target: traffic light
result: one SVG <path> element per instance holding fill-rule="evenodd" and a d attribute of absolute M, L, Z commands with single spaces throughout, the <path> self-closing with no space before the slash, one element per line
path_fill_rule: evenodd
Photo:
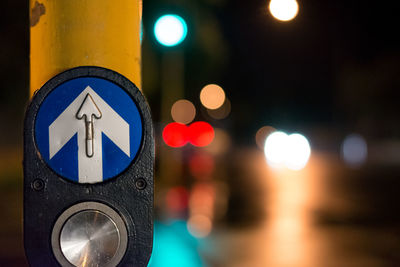
<path fill-rule="evenodd" d="M 187 35 L 187 25 L 184 19 L 178 15 L 172 14 L 168 14 L 160 17 L 156 22 L 154 26 L 154 34 L 157 41 L 161 44 L 165 46 L 170 47 L 175 46 L 183 42 Z"/>
<path fill-rule="evenodd" d="M 174 122 L 167 125 L 164 129 L 162 134 L 164 142 L 171 147 L 181 147 L 189 143 L 195 146 L 199 147 L 203 147 L 209 145 L 213 141 L 214 137 L 214 129 L 209 123 L 201 121 L 192 123 L 188 126 L 184 124 Z"/>

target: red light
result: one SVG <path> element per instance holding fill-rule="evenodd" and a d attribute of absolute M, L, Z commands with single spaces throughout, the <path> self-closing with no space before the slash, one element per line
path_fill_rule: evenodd
<path fill-rule="evenodd" d="M 189 141 L 192 145 L 200 147 L 203 147 L 208 145 L 213 141 L 214 137 L 214 130 L 212 126 L 208 123 L 200 121 L 198 122 L 192 123 L 189 127 L 188 131 L 189 135 Z"/>
<path fill-rule="evenodd" d="M 214 171 L 215 163 L 213 158 L 211 155 L 204 153 L 196 153 L 190 158 L 189 163 L 189 169 L 191 173 L 195 178 L 202 179 L 210 179 L 213 171 Z"/>
<path fill-rule="evenodd" d="M 187 135 L 188 130 L 186 125 L 179 123 L 173 122 L 175 123 L 169 123 L 164 129 L 162 134 L 164 142 L 169 146 L 174 147 L 181 147 L 185 145 L 188 141 L 188 133 Z"/>
<path fill-rule="evenodd" d="M 167 192 L 166 197 L 166 201 L 167 207 L 169 211 L 170 212 L 174 214 L 181 213 L 185 211 L 187 209 L 189 200 L 189 193 L 185 187 L 179 186 L 177 187 L 172 188 Z"/>
<path fill-rule="evenodd" d="M 203 147 L 209 145 L 213 141 L 214 137 L 214 131 L 213 127 L 209 124 L 205 122 L 200 121 L 192 124 L 189 127 L 183 124 L 174 122 L 167 125 L 164 129 L 162 135 L 164 141 L 168 146 L 175 147 L 180 147 L 184 146 L 188 142 L 195 146 L 199 147 Z"/>

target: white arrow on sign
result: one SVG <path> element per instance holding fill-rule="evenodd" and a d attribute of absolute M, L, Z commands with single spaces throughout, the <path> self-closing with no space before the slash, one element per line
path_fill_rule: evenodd
<path fill-rule="evenodd" d="M 57 118 L 49 127 L 49 158 L 52 159 L 61 148 L 77 133 L 78 135 L 78 155 L 79 183 L 94 183 L 103 181 L 102 132 L 106 135 L 128 156 L 130 156 L 130 151 L 129 124 L 116 112 L 88 85 L 82 92 Z"/>

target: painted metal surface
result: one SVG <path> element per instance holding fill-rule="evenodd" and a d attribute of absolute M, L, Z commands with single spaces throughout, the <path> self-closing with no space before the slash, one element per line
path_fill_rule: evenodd
<path fill-rule="evenodd" d="M 30 88 L 31 96 L 46 82 L 56 75 L 68 69 L 80 66 L 95 66 L 104 67 L 119 72 L 141 88 L 141 62 L 140 35 L 141 1 L 137 0 L 56 0 L 30 0 L 30 57 L 31 61 L 30 72 Z"/>

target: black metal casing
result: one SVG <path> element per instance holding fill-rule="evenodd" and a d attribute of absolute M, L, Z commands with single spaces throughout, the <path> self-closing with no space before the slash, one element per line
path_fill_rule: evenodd
<path fill-rule="evenodd" d="M 68 208 L 77 203 L 88 201 L 93 201 L 105 204 L 114 209 L 124 219 L 128 233 L 128 246 L 125 254 L 118 266 L 128 266 L 143 267 L 147 266 L 152 251 L 153 233 L 153 193 L 154 141 L 151 115 L 147 102 L 138 88 L 128 79 L 113 71 L 98 67 L 78 67 L 64 72 L 56 76 L 46 83 L 34 96 L 27 109 L 24 125 L 24 243 L 26 256 L 31 266 L 38 267 L 59 265 L 52 251 L 51 240 L 52 229 L 57 218 Z M 105 79 L 114 83 L 125 90 L 138 107 L 141 116 L 143 128 L 143 135 L 140 149 L 136 157 L 125 171 L 118 176 L 101 183 L 93 184 L 81 184 L 72 182 L 56 174 L 46 163 L 42 158 L 35 141 L 35 120 L 39 109 L 46 96 L 55 88 L 66 81 L 80 77 L 95 77 Z"/>

